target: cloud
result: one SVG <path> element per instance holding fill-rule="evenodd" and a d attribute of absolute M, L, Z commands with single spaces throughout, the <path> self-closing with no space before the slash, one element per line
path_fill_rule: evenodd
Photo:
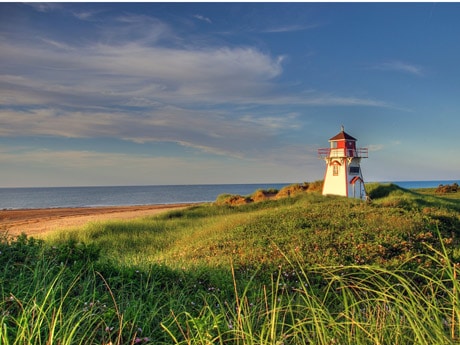
<path fill-rule="evenodd" d="M 10 153 L 7 149 L 0 153 L 0 161 L 4 163 L 13 164 L 20 162 L 24 162 L 31 163 L 36 166 L 39 165 L 49 166 L 50 168 L 71 169 L 80 169 L 95 168 L 97 169 L 114 168 L 122 166 L 136 166 L 142 169 L 151 166 L 168 166 L 172 168 L 179 168 L 179 165 L 184 165 L 184 160 L 170 157 L 156 157 L 118 153 L 111 153 L 91 151 L 35 149 L 27 147 L 23 147 L 19 153 L 18 150 Z"/>
<path fill-rule="evenodd" d="M 264 116 L 258 117 L 251 115 L 246 115 L 238 119 L 243 122 L 258 125 L 256 126 L 261 126 L 268 129 L 278 130 L 282 129 L 283 130 L 295 130 L 300 128 L 299 123 L 295 121 L 298 117 L 298 113 L 289 113 L 289 114 L 274 116 Z"/>
<path fill-rule="evenodd" d="M 268 106 L 284 106 L 288 105 L 305 106 L 321 106 L 325 107 L 336 106 L 360 106 L 369 107 L 396 108 L 395 106 L 387 102 L 371 98 L 362 98 L 350 96 L 341 96 L 328 93 L 324 93 L 317 91 L 312 91 L 308 92 L 290 95 L 286 95 L 280 92 L 276 94 L 271 93 L 265 97 L 260 97 L 254 98 L 248 97 L 238 100 L 243 104 L 256 104 Z"/>
<path fill-rule="evenodd" d="M 210 24 L 212 24 L 212 23 L 211 19 L 202 15 L 197 14 L 193 16 L 195 18 L 201 21 L 204 21 Z"/>
<path fill-rule="evenodd" d="M 184 179 L 184 171 L 187 172 L 187 183 L 228 183 L 249 183 L 253 182 L 262 183 L 302 181 L 306 179 L 305 175 L 306 165 L 300 151 L 294 147 L 278 152 L 282 157 L 275 157 L 275 152 L 268 156 L 264 156 L 257 160 L 246 160 L 235 169 L 235 159 L 201 161 L 193 157 L 179 157 L 153 156 L 137 154 L 111 153 L 106 153 L 84 150 L 60 150 L 38 149 L 23 147 L 19 149 L 9 150 L 4 148 L 0 149 L 0 163 L 3 167 L 2 172 L 2 186 L 31 186 L 44 185 L 49 186 L 64 185 L 68 186 L 77 185 L 132 185 L 133 183 L 149 185 L 154 184 L 176 184 Z M 296 164 L 292 164 L 294 158 Z"/>
<path fill-rule="evenodd" d="M 29 88 L 43 93 L 46 98 L 53 92 L 63 96 L 72 93 L 75 98 L 83 94 L 104 95 L 112 94 L 121 97 L 149 97 L 165 101 L 178 100 L 194 102 L 225 102 L 259 93 L 268 87 L 269 81 L 282 72 L 281 61 L 273 58 L 252 48 L 235 48 L 221 47 L 201 49 L 190 49 L 143 45 L 138 42 L 111 45 L 98 43 L 70 49 L 69 45 L 51 40 L 41 39 L 48 44 L 37 46 L 16 44 L 12 42 L 0 42 L 0 48 L 4 53 L 0 59 L 3 65 L 2 70 L 10 75 L 27 79 L 27 84 L 34 86 Z M 27 85 L 15 85 L 23 88 Z"/>
<path fill-rule="evenodd" d="M 47 3 L 33 2 L 32 2 L 25 3 L 25 4 L 35 9 L 36 11 L 46 13 L 46 12 L 50 12 L 58 10 L 60 10 L 63 8 L 62 4 L 56 3 Z"/>
<path fill-rule="evenodd" d="M 0 153 L 0 164 L 7 168 L 2 170 L 2 185 L 16 186 L 59 185 L 115 185 L 120 184 L 129 185 L 134 183 L 141 184 L 172 184 L 183 179 L 182 172 L 186 171 L 190 173 L 199 172 L 198 176 L 202 176 L 206 169 L 197 164 L 192 159 L 160 156 L 154 157 L 146 155 L 115 153 L 105 153 L 93 151 L 34 149 L 29 147 L 24 147 L 20 150 L 8 151 L 4 149 Z M 38 170 L 42 174 L 36 174 Z"/>
<path fill-rule="evenodd" d="M 85 21 L 91 20 L 95 18 L 95 16 L 101 12 L 102 11 L 88 10 L 84 10 L 86 11 L 80 10 L 74 10 L 71 12 L 73 16 L 80 20 Z"/>
<path fill-rule="evenodd" d="M 371 145 L 367 145 L 367 146 L 370 152 L 371 151 L 379 151 L 383 150 L 385 146 L 382 144 L 369 144 Z"/>
<path fill-rule="evenodd" d="M 209 153 L 235 157 L 257 157 L 282 144 L 275 139 L 278 133 L 301 128 L 299 112 L 278 111 L 277 106 L 389 106 L 382 101 L 311 92 L 306 94 L 286 95 L 276 81 L 283 73 L 284 56 L 273 56 L 254 47 L 217 45 L 199 46 L 183 42 L 171 27 L 158 19 L 141 15 L 125 14 L 117 17 L 87 41 L 51 38 L 42 32 L 14 40 L 7 37 L 0 42 L 0 101 L 3 106 L 0 110 L 0 136 L 52 136 L 77 138 L 110 137 L 141 143 L 161 141 L 172 142 Z"/>
<path fill-rule="evenodd" d="M 390 62 L 385 62 L 378 64 L 373 67 L 373 69 L 387 71 L 392 71 L 401 72 L 418 76 L 423 76 L 424 72 L 422 68 L 418 66 L 400 61 L 388 61 Z"/>
<path fill-rule="evenodd" d="M 75 48 L 63 42 L 60 42 L 47 38 L 40 37 L 39 39 L 44 43 L 48 45 L 52 48 L 56 48 L 62 51 L 62 50 L 67 51 L 75 51 Z"/>
<path fill-rule="evenodd" d="M 283 33 L 301 31 L 313 29 L 318 27 L 321 25 L 315 24 L 304 25 L 294 24 L 290 24 L 292 25 L 276 26 L 270 28 L 262 29 L 261 32 L 268 33 Z"/>
<path fill-rule="evenodd" d="M 49 136 L 73 138 L 117 138 L 139 143 L 158 142 L 170 142 L 175 143 L 209 153 L 242 158 L 244 155 L 255 156 L 259 154 L 258 145 L 268 148 L 275 145 L 273 128 L 274 118 L 268 122 L 261 121 L 249 123 L 242 121 L 237 121 L 231 116 L 224 113 L 220 115 L 212 111 L 195 111 L 168 106 L 147 113 L 117 112 L 87 110 L 89 111 L 54 108 L 32 108 L 27 110 L 7 109 L 0 110 L 0 136 Z"/>

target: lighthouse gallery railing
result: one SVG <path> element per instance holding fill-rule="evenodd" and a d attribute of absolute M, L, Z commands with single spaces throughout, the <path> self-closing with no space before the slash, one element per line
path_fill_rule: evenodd
<path fill-rule="evenodd" d="M 340 148 L 319 148 L 318 150 L 318 154 L 320 158 L 325 159 L 323 158 L 336 157 L 349 157 L 368 158 L 368 148 L 358 148 L 354 149 Z"/>

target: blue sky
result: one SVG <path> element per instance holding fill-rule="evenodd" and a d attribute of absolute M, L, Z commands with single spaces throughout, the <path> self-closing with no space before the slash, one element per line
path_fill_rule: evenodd
<path fill-rule="evenodd" d="M 361 162 L 365 181 L 459 179 L 460 161 L 457 147 L 460 125 L 460 3 L 49 3 L 0 3 L 0 187 L 27 186 L 50 186 L 301 182 L 322 179 L 326 165 L 317 156 L 317 148 L 329 146 L 328 139 L 338 133 L 342 124 L 347 132 L 358 139 L 358 147 L 369 147 L 369 158 Z"/>

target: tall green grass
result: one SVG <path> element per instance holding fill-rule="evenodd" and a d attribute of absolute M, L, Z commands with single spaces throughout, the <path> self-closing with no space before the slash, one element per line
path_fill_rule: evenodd
<path fill-rule="evenodd" d="M 252 284 L 246 286 L 241 295 L 237 295 L 233 304 L 223 303 L 224 308 L 217 311 L 207 302 L 197 317 L 187 312 L 175 316 L 174 323 L 162 325 L 176 344 L 385 344 L 454 344 L 460 341 L 459 321 L 460 317 L 458 302 L 458 268 L 443 266 L 443 279 L 420 272 L 415 276 L 407 271 L 392 271 L 374 266 L 347 266 L 343 267 L 317 267 L 308 272 L 301 270 L 297 277 L 301 284 L 295 289 L 288 289 L 280 278 L 273 279 L 270 286 L 259 287 L 254 292 Z M 320 288 L 309 279 L 312 274 L 323 283 Z M 423 280 L 424 284 L 414 284 L 413 279 Z M 444 264 L 445 256 L 438 259 Z M 217 300 L 217 305 L 221 305 L 222 301 Z"/>
<path fill-rule="evenodd" d="M 129 272 L 112 267 L 91 265 L 84 269 L 74 269 L 70 266 L 39 260 L 32 271 L 20 271 L 16 281 L 2 284 L 0 343 L 6 344 L 277 344 L 456 344 L 460 339 L 459 279 L 460 266 L 451 261 L 446 250 L 440 251 L 430 248 L 430 254 L 426 254 L 434 264 L 435 270 L 421 267 L 417 270 L 389 269 L 373 265 L 324 266 L 304 267 L 298 257 L 290 260 L 290 276 L 282 270 L 274 272 L 266 283 L 257 279 L 255 274 L 247 280 L 239 280 L 233 269 L 229 285 L 212 286 L 201 276 L 188 272 L 175 272 L 154 267 L 149 270 Z"/>
<path fill-rule="evenodd" d="M 168 343 L 160 326 L 161 322 L 167 320 L 171 309 L 182 311 L 189 301 L 184 284 L 180 282 L 182 275 L 161 267 L 153 267 L 149 270 L 125 269 L 106 263 L 99 263 L 91 247 L 70 243 L 63 247 L 51 247 L 40 241 L 31 241 L 22 236 L 16 240 L 3 240 L 0 244 L 1 251 L 0 294 L 0 344 L 125 344 L 150 343 L 158 341 Z M 61 261 L 64 256 L 72 259 Z"/>
<path fill-rule="evenodd" d="M 458 200 L 376 185 L 367 188 L 374 196 L 371 204 L 338 197 L 324 197 L 314 194 L 235 207 L 206 205 L 128 222 L 95 223 L 83 229 L 55 234 L 43 241 L 25 237 L 0 239 L 0 344 L 303 344 L 460 344 L 459 273 L 460 269 Z"/>

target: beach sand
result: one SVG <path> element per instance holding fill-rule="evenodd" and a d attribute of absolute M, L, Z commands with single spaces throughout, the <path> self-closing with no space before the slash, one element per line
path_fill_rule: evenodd
<path fill-rule="evenodd" d="M 29 209 L 13 210 L 0 210 L 0 234 L 6 234 L 9 236 L 16 236 L 22 233 L 32 236 L 39 237 L 53 231 L 62 229 L 80 227 L 90 222 L 113 220 L 125 220 L 154 215 L 172 210 L 182 209 L 197 204 L 190 204 L 185 203 L 181 204 L 150 205 L 132 206 L 100 207 L 66 208 Z"/>

